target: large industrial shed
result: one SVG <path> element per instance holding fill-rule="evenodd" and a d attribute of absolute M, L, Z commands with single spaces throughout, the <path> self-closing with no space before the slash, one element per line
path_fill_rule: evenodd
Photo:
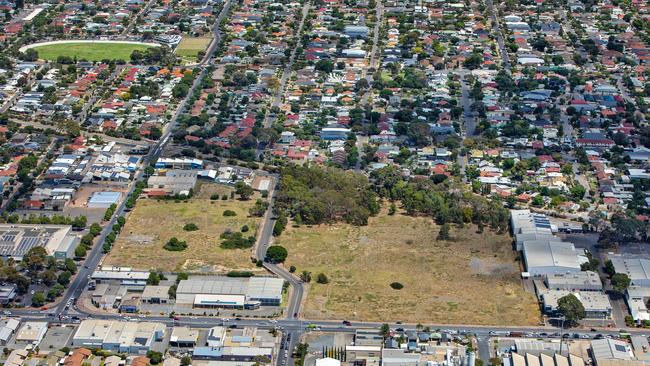
<path fill-rule="evenodd" d="M 577 272 L 581 271 L 579 255 L 573 244 L 559 241 L 537 240 L 533 241 L 527 241 L 523 243 L 523 254 L 527 272 L 532 276 L 538 276 Z"/>
<path fill-rule="evenodd" d="M 278 278 L 264 277 L 238 278 L 220 277 L 201 277 L 180 281 L 176 295 L 176 304 L 183 304 L 206 308 L 223 308 L 252 309 L 261 306 L 279 306 L 281 302 L 284 280 Z"/>
<path fill-rule="evenodd" d="M 516 249 L 519 251 L 523 249 L 523 242 L 530 240 L 551 240 L 555 239 L 554 232 L 558 231 L 545 215 L 531 213 L 530 210 L 511 210 L 511 228 L 515 237 Z"/>

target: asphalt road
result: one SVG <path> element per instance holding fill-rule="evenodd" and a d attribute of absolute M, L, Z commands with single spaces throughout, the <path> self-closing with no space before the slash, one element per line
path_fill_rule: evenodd
<path fill-rule="evenodd" d="M 286 86 L 287 81 L 292 73 L 292 68 L 295 61 L 297 48 L 300 47 L 301 37 L 307 15 L 308 15 L 311 4 L 308 0 L 303 5 L 301 16 L 301 20 L 295 36 L 296 44 L 292 50 L 288 61 L 282 74 L 280 81 L 280 85 L 272 98 L 271 105 L 273 107 L 278 107 L 281 103 Z M 270 128 L 271 126 L 269 118 L 270 109 L 267 109 L 263 125 L 265 127 Z"/>
<path fill-rule="evenodd" d="M 508 53 L 505 44 L 502 31 L 501 31 L 498 18 L 498 14 L 494 8 L 493 0 L 486 0 L 486 4 L 488 8 L 493 25 L 493 29 L 496 33 L 497 43 L 504 67 L 510 72 L 511 66 Z"/>
<path fill-rule="evenodd" d="M 87 285 L 90 276 L 95 269 L 99 264 L 103 256 L 103 245 L 107 236 L 112 230 L 113 225 L 116 223 L 118 217 L 125 214 L 126 197 L 120 203 L 113 216 L 96 239 L 96 243 L 89 253 L 83 267 L 80 269 L 65 293 L 62 300 L 54 309 L 55 316 L 61 315 L 65 313 L 68 303 L 74 303 L 73 299 L 78 299 Z M 215 23 L 214 34 L 215 40 L 211 45 L 207 52 L 207 56 L 199 66 L 201 70 L 200 76 L 196 77 L 191 88 L 186 97 L 180 103 L 171 121 L 165 128 L 161 137 L 156 144 L 152 146 L 148 155 L 144 157 L 142 167 L 146 167 L 150 163 L 156 161 L 167 144 L 176 125 L 179 117 L 184 111 L 189 99 L 200 85 L 202 80 L 206 73 L 207 65 L 212 61 L 212 57 L 216 48 L 221 41 L 221 34 L 219 26 L 221 20 L 228 13 L 232 0 L 227 0 Z M 135 188 L 137 182 L 143 178 L 144 168 L 138 170 L 128 190 L 128 195 L 132 194 Z"/>
<path fill-rule="evenodd" d="M 273 214 L 273 208 L 275 193 L 275 185 L 277 181 L 277 177 L 273 177 L 273 188 L 269 192 L 269 200 L 270 204 L 262 223 L 261 232 L 255 254 L 257 259 L 264 261 L 264 267 L 271 272 L 282 278 L 291 285 L 290 289 L 291 291 L 288 303 L 286 314 L 287 319 L 292 319 L 297 317 L 300 311 L 300 307 L 304 293 L 304 285 L 302 281 L 287 271 L 283 266 L 265 261 L 266 256 L 266 252 L 273 239 L 273 229 L 275 222 L 275 218 Z"/>

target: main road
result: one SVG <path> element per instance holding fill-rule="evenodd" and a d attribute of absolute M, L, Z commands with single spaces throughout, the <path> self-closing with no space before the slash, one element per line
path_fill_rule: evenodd
<path fill-rule="evenodd" d="M 54 314 L 57 316 L 64 314 L 67 309 L 67 305 L 74 302 L 80 296 L 87 285 L 91 274 L 98 266 L 103 256 L 103 245 L 107 236 L 112 230 L 113 225 L 117 222 L 117 218 L 126 212 L 126 197 L 120 203 L 110 221 L 106 224 L 98 237 L 95 244 L 89 253 L 83 267 L 78 272 L 74 279 L 65 293 L 62 300 L 54 309 Z M 143 160 L 142 167 L 146 167 L 149 164 L 156 161 L 166 145 L 169 141 L 172 133 L 177 124 L 178 118 L 186 108 L 189 99 L 200 86 L 202 80 L 206 75 L 207 71 L 207 67 L 212 60 L 214 52 L 222 40 L 222 35 L 219 27 L 222 20 L 229 11 L 232 0 L 227 0 L 217 18 L 213 32 L 215 39 L 212 43 L 207 51 L 207 57 L 203 59 L 199 66 L 201 70 L 200 74 L 195 78 L 191 88 L 185 98 L 181 100 L 175 113 L 170 121 L 165 128 L 161 137 L 156 144 L 153 145 L 148 153 Z M 132 194 L 136 187 L 136 183 L 142 179 L 144 174 L 144 169 L 140 168 L 137 172 L 131 185 L 127 193 L 127 196 Z"/>

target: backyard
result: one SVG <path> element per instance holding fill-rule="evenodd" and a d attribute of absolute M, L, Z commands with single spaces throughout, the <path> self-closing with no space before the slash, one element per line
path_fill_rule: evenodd
<path fill-rule="evenodd" d="M 385 212 L 370 220 L 369 226 L 357 227 L 344 224 L 290 227 L 277 240 L 277 244 L 285 246 L 289 253 L 285 266 L 295 265 L 298 276 L 305 270 L 311 272 L 312 278 L 303 314 L 307 318 L 364 320 L 369 321 L 392 321 L 500 325 L 534 325 L 539 323 L 539 311 L 534 296 L 524 291 L 519 278 L 519 266 L 508 235 L 498 235 L 487 230 L 478 235 L 476 226 L 450 229 L 452 241 L 437 241 L 439 229 L 429 218 L 415 218 L 399 214 L 390 217 Z M 319 273 L 323 273 L 330 279 L 328 284 L 316 283 Z M 404 285 L 401 290 L 390 288 L 393 281 Z"/>
<path fill-rule="evenodd" d="M 71 42 L 63 44 L 53 44 L 34 47 L 33 49 L 37 51 L 40 59 L 56 61 L 59 56 L 65 56 L 79 59 L 77 60 L 99 61 L 106 59 L 114 59 L 129 60 L 131 53 L 135 50 L 145 51 L 149 46 L 139 44 L 121 43 L 107 43 L 109 42 L 95 43 Z"/>
<path fill-rule="evenodd" d="M 247 271 L 261 271 L 251 260 L 251 249 L 224 249 L 220 247 L 220 235 L 228 229 L 238 233 L 245 224 L 249 227 L 249 231 L 243 233 L 244 237 L 255 236 L 260 219 L 256 217 L 249 217 L 248 210 L 260 196 L 257 192 L 248 202 L 235 199 L 221 200 L 222 195 L 230 196 L 232 188 L 212 183 L 199 183 L 196 188 L 196 194 L 192 199 L 185 201 L 142 199 L 138 201 L 135 208 L 128 217 L 124 229 L 118 237 L 112 250 L 104 261 L 104 265 L 113 265 L 128 266 L 144 270 L 155 269 L 165 271 L 181 271 L 209 273 L 225 273 L 232 270 Z M 172 237 L 176 237 L 181 241 L 187 241 L 187 249 L 180 251 L 169 251 L 162 248 Z M 184 225 L 194 223 L 199 230 L 185 232 Z M 223 216 L 226 210 L 234 211 L 237 216 Z M 218 195 L 220 199 L 212 199 L 214 195 Z"/>

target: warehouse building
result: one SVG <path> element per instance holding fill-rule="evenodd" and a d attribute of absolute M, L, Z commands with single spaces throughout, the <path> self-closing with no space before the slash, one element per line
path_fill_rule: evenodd
<path fill-rule="evenodd" d="M 557 229 L 550 221 L 546 215 L 530 213 L 530 210 L 511 210 L 511 224 L 512 232 L 515 238 L 516 248 L 520 252 L 523 248 L 523 242 L 531 240 L 558 240 L 554 235 Z"/>
<path fill-rule="evenodd" d="M 108 208 L 112 205 L 118 203 L 120 199 L 122 194 L 121 192 L 105 191 L 100 191 L 98 192 L 94 192 L 87 204 L 87 208 L 104 208 L 104 209 Z"/>
<path fill-rule="evenodd" d="M 211 308 L 253 309 L 262 306 L 280 306 L 284 281 L 278 278 L 264 277 L 239 278 L 219 277 L 201 277 L 180 281 L 177 290 L 176 303 L 190 305 L 194 307 Z"/>
<path fill-rule="evenodd" d="M 557 274 L 577 273 L 581 271 L 581 261 L 579 258 L 579 254 L 576 250 L 573 244 L 559 241 L 534 240 L 524 242 L 523 249 L 524 260 L 527 272 L 532 276 L 539 276 Z"/>
<path fill-rule="evenodd" d="M 171 334 L 170 339 L 169 345 L 172 347 L 183 348 L 191 348 L 196 346 L 197 341 L 199 337 L 199 331 L 188 327 L 174 327 Z"/>
<path fill-rule="evenodd" d="M 171 195 L 189 195 L 191 190 L 195 187 L 198 177 L 197 179 L 198 170 L 187 170 L 176 169 L 167 171 L 165 175 L 150 176 L 147 182 L 148 187 L 146 191 L 148 195 L 156 194 Z"/>
<path fill-rule="evenodd" d="M 585 317 L 591 319 L 608 319 L 611 315 L 612 308 L 608 296 L 602 292 L 590 291 L 586 291 L 572 292 L 564 290 L 552 290 L 545 293 L 541 294 L 544 310 L 545 313 L 552 316 L 559 315 L 558 300 L 563 297 L 572 293 L 582 304 L 585 310 Z"/>
<path fill-rule="evenodd" d="M 35 247 L 45 247 L 47 254 L 61 260 L 74 257 L 74 251 L 80 239 L 72 233 L 72 226 L 68 225 L 41 225 L 19 224 L 0 224 L 0 256 L 6 259 L 11 258 L 19 261 L 31 249 Z"/>
<path fill-rule="evenodd" d="M 584 271 L 582 272 L 575 272 L 567 274 L 549 274 L 546 278 L 545 283 L 549 289 L 554 290 L 579 291 L 602 291 L 602 282 L 599 275 L 595 272 L 591 271 Z"/>
<path fill-rule="evenodd" d="M 632 350 L 627 343 L 619 340 L 609 339 L 600 339 L 591 341 L 591 353 L 596 366 L 601 366 L 604 364 L 608 364 L 608 362 L 613 360 L 620 361 L 629 361 L 634 359 Z"/>
<path fill-rule="evenodd" d="M 627 275 L 630 279 L 632 285 L 637 286 L 650 287 L 650 260 L 638 258 L 612 257 L 610 259 L 614 267 L 616 273 L 622 273 Z"/>
<path fill-rule="evenodd" d="M 584 359 L 576 355 L 572 354 L 561 355 L 556 353 L 552 354 L 542 353 L 538 355 L 530 353 L 522 353 L 518 351 L 517 353 L 512 353 L 507 357 L 502 360 L 504 366 L 585 366 L 586 363 Z"/>
<path fill-rule="evenodd" d="M 253 362 L 261 357 L 265 357 L 273 361 L 273 348 L 259 347 L 207 347 L 201 346 L 194 348 L 192 355 L 192 360 L 219 361 Z"/>
<path fill-rule="evenodd" d="M 48 327 L 48 322 L 25 322 L 21 328 L 17 331 L 15 339 L 16 345 L 20 345 L 25 346 L 29 345 L 34 346 L 38 346 L 41 342 L 47 331 Z"/>
<path fill-rule="evenodd" d="M 144 289 L 148 278 L 149 278 L 149 272 L 143 271 L 134 271 L 129 267 L 108 267 L 106 268 L 102 267 L 102 268 L 93 272 L 91 278 L 96 284 L 105 283 L 118 283 L 123 286 L 127 286 L 133 289 Z"/>
<path fill-rule="evenodd" d="M 154 343 L 163 339 L 165 332 L 165 325 L 160 323 L 146 322 L 128 322 L 105 320 L 92 319 L 82 321 L 72 339 L 72 343 L 74 347 L 100 348 L 104 350 L 122 353 L 135 353 L 142 354 L 150 350 Z"/>
<path fill-rule="evenodd" d="M 630 314 L 636 322 L 640 322 L 650 320 L 650 310 L 647 305 L 650 300 L 650 287 L 633 286 L 629 286 L 626 292 L 625 296 L 628 307 Z"/>

